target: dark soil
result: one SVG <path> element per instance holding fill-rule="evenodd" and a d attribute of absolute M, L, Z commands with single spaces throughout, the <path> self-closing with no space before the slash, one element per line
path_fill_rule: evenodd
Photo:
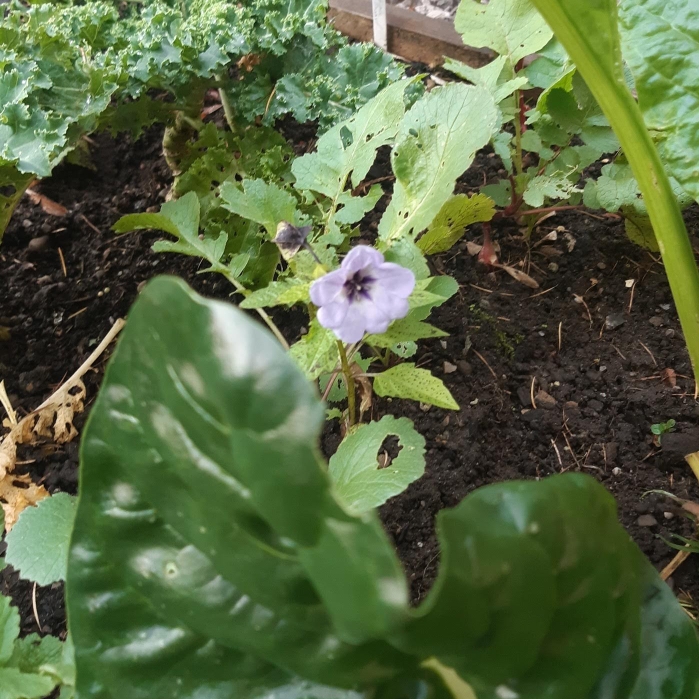
<path fill-rule="evenodd" d="M 381 509 L 381 515 L 405 565 L 417 601 L 433 581 L 439 561 L 433 518 L 441 508 L 453 506 L 479 485 L 517 478 L 537 478 L 564 471 L 582 470 L 598 478 L 618 499 L 621 522 L 659 569 L 674 555 L 660 537 L 691 534 L 691 526 L 664 498 L 642 496 L 650 489 L 668 490 L 683 498 L 699 499 L 699 486 L 681 457 L 699 447 L 699 415 L 689 363 L 662 266 L 650 254 L 628 242 L 619 221 L 571 212 L 544 221 L 528 245 L 515 225 L 503 221 L 495 227 L 503 261 L 523 266 L 541 284 L 538 290 L 528 288 L 501 271 L 490 272 L 467 253 L 465 244 L 432 261 L 436 271 L 453 275 L 460 283 L 459 295 L 434 313 L 433 322 L 450 333 L 450 338 L 422 343 L 415 361 L 443 378 L 462 408 L 456 413 L 398 400 L 374 402 L 374 418 L 386 412 L 410 417 L 427 440 L 427 472 L 422 479 Z M 0 325 L 9 328 L 9 338 L 0 341 L 0 378 L 4 378 L 11 401 L 20 414 L 30 411 L 79 366 L 117 318 L 125 315 L 144 281 L 159 273 L 179 274 L 203 294 L 225 298 L 231 293 L 228 283 L 211 275 L 197 275 L 198 260 L 151 253 L 150 246 L 159 235 L 139 232 L 117 237 L 109 229 L 122 214 L 158 208 L 167 195 L 170 174 L 160 155 L 160 133 L 156 128 L 137 143 L 98 136 L 93 154 L 96 173 L 66 164 L 38 189 L 70 210 L 66 218 L 51 217 L 26 199 L 20 206 L 0 248 Z M 53 491 L 76 492 L 78 441 L 64 446 L 24 449 L 19 456 L 35 478 Z M 65 617 L 61 585 L 35 591 L 42 633 L 65 634 Z M 38 631 L 32 608 L 32 587 L 7 570 L 0 574 L 0 592 L 11 595 L 21 609 L 23 633 Z M 493 157 L 483 152 L 459 185 L 464 192 L 476 187 L 495 172 Z M 674 587 L 699 596 L 697 562 L 691 557 L 674 576 Z M 662 450 L 652 445 L 650 425 L 675 418 L 677 431 L 663 438 Z M 88 410 L 98 390 L 106 355 L 86 377 Z M 337 429 L 329 428 L 323 438 L 324 451 L 331 453 L 338 443 Z M 543 236 L 558 228 L 557 240 L 541 243 Z M 699 224 L 695 209 L 687 217 L 691 229 Z M 605 327 L 606 318 L 623 323 L 612 329 Z M 675 387 L 667 377 L 669 368 L 677 374 Z M 286 324 L 289 339 L 299 331 Z M 636 280 L 631 300 L 630 278 Z M 75 423 L 81 430 L 84 414 Z"/>

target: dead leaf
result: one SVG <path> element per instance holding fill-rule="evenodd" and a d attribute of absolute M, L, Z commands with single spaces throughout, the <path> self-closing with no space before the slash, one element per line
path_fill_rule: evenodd
<path fill-rule="evenodd" d="M 502 269 L 519 282 L 532 289 L 539 289 L 539 284 L 532 277 L 521 271 L 507 265 L 497 265 Z"/>
<path fill-rule="evenodd" d="M 0 443 L 0 503 L 4 511 L 5 531 L 10 530 L 23 510 L 30 505 L 34 505 L 49 493 L 42 487 L 33 484 L 28 475 L 17 475 L 13 473 L 16 465 L 18 445 L 35 443 L 39 437 L 50 437 L 57 443 L 67 443 L 78 435 L 73 423 L 74 416 L 83 411 L 86 390 L 82 381 L 77 379 L 53 394 L 49 402 L 12 425 L 12 419 L 5 420 L 5 425 L 10 427 L 10 431 L 5 435 Z"/>
<path fill-rule="evenodd" d="M 699 520 L 699 504 L 692 501 L 685 500 L 681 500 L 681 505 L 684 510 Z"/>
<path fill-rule="evenodd" d="M 360 399 L 359 411 L 360 413 L 360 421 L 361 421 L 365 413 L 371 409 L 373 401 L 373 390 L 371 382 L 369 378 L 363 374 L 363 370 L 357 363 L 353 364 L 351 369 L 358 387 L 358 391 Z"/>
<path fill-rule="evenodd" d="M 41 194 L 31 189 L 27 189 L 26 192 L 33 203 L 40 206 L 44 212 L 51 216 L 62 217 L 66 216 L 68 212 L 66 208 L 60 204 Z"/>
<path fill-rule="evenodd" d="M 39 501 L 49 496 L 49 492 L 42 486 L 34 484 L 28 475 L 9 476 L 0 480 L 0 504 L 4 512 L 5 529 L 8 533 L 17 521 L 22 511 L 28 507 L 36 505 Z"/>
<path fill-rule="evenodd" d="M 251 53 L 246 55 L 239 59 L 236 65 L 239 69 L 249 73 L 258 65 L 262 62 L 262 56 L 259 54 L 255 54 Z"/>
<path fill-rule="evenodd" d="M 478 255 L 483 247 L 475 242 L 469 241 L 466 244 L 467 251 L 469 255 L 474 256 Z"/>

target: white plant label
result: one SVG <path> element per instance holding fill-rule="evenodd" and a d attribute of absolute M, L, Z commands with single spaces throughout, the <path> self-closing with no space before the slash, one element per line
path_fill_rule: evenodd
<path fill-rule="evenodd" d="M 386 4 L 386 0 L 372 0 L 373 18 L 373 38 L 375 44 L 385 50 L 387 50 L 387 25 Z"/>

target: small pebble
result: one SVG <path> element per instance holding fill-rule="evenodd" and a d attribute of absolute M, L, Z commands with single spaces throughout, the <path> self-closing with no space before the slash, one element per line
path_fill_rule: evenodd
<path fill-rule="evenodd" d="M 460 373 L 465 376 L 469 376 L 473 373 L 473 369 L 471 364 L 464 360 L 458 360 L 457 363 L 457 367 Z"/>
<path fill-rule="evenodd" d="M 44 249 L 47 245 L 49 241 L 49 236 L 45 235 L 43 236 L 37 237 L 30 240 L 27 246 L 27 250 L 30 252 L 38 252 Z"/>
<path fill-rule="evenodd" d="M 663 319 L 658 316 L 654 316 L 649 319 L 649 323 L 655 327 L 660 327 L 663 323 Z"/>
<path fill-rule="evenodd" d="M 637 525 L 641 527 L 652 527 L 657 526 L 658 523 L 654 516 L 649 514 L 645 514 L 640 516 L 637 520 Z"/>
<path fill-rule="evenodd" d="M 671 328 L 668 328 L 664 333 L 666 337 L 671 338 L 675 336 L 675 330 Z"/>
<path fill-rule="evenodd" d="M 615 467 L 612 469 L 612 473 L 614 476 L 618 476 L 621 475 L 622 471 L 623 470 L 619 467 Z"/>
<path fill-rule="evenodd" d="M 613 330 L 619 327 L 624 324 L 626 320 L 623 313 L 612 313 L 607 316 L 605 320 L 605 328 L 608 330 Z"/>
<path fill-rule="evenodd" d="M 555 408 L 556 404 L 556 399 L 552 396 L 543 390 L 539 390 L 535 397 L 535 401 L 538 406 L 545 409 L 549 410 Z"/>
<path fill-rule="evenodd" d="M 457 371 L 457 366 L 445 360 L 444 365 L 444 372 L 445 374 L 449 374 L 453 373 Z"/>
<path fill-rule="evenodd" d="M 663 514 L 663 515 L 666 520 L 670 520 L 674 518 L 674 513 L 667 511 L 666 510 Z"/>

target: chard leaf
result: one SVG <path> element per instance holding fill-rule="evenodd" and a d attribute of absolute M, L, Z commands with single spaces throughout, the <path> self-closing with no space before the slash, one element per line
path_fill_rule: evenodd
<path fill-rule="evenodd" d="M 613 499 L 597 481 L 582 473 L 569 473 L 537 481 L 500 483 L 476 490 L 455 507 L 439 513 L 440 573 L 427 599 L 416 609 L 409 607 L 400 566 L 375 513 L 352 516 L 334 499 L 328 475 L 317 459 L 317 442 L 324 412 L 311 387 L 270 335 L 235 308 L 199 297 L 176 279 L 157 279 L 138 297 L 111 362 L 83 439 L 81 492 L 69 566 L 68 606 L 76 650 L 80 699 L 169 697 L 173 699 L 251 697 L 258 699 L 465 699 L 469 680 L 480 699 L 518 696 L 522 699 L 694 699 L 699 673 L 699 646 L 693 624 L 618 522 Z"/>
<path fill-rule="evenodd" d="M 469 46 L 490 48 L 500 55 L 506 57 L 512 66 L 525 57 L 542 49 L 552 37 L 552 33 L 545 21 L 528 0 L 492 0 L 487 4 L 482 4 L 476 0 L 463 0 L 459 5 L 455 18 L 455 28 L 461 34 L 465 44 Z"/>
<path fill-rule="evenodd" d="M 497 129 L 499 117 L 498 110 L 491 95 L 483 88 L 452 84 L 434 90 L 415 104 L 403 118 L 391 157 L 396 180 L 392 199 L 379 225 L 379 236 L 384 247 L 388 248 L 402 238 L 413 240 L 429 225 L 452 194 L 456 180 L 470 165 L 477 150 L 487 144 Z"/>
<path fill-rule="evenodd" d="M 39 502 L 37 506 L 24 509 L 16 524 L 6 537 L 7 548 L 6 557 L 7 563 L 20 573 L 21 577 L 43 586 L 65 579 L 67 566 L 68 548 L 74 520 L 76 504 L 75 498 L 65 493 L 58 493 Z"/>
<path fill-rule="evenodd" d="M 461 239 L 465 233 L 468 226 L 474 223 L 490 221 L 495 213 L 495 202 L 484 194 L 478 194 L 470 196 L 461 194 L 454 196 L 444 204 L 424 235 L 418 240 L 418 247 L 426 254 L 434 254 L 447 251 Z"/>
<path fill-rule="evenodd" d="M 696 115 L 699 111 L 699 56 L 697 52 L 699 37 L 699 14 L 693 0 L 677 0 L 671 3 L 660 0 L 625 0 L 619 4 L 619 26 L 621 33 L 624 57 L 633 72 L 639 103 L 646 125 L 654 136 L 663 160 L 676 180 L 695 200 L 699 201 L 699 178 L 696 164 L 699 148 L 697 140 Z"/>
<path fill-rule="evenodd" d="M 394 397 L 414 400 L 446 409 L 459 410 L 459 406 L 454 399 L 442 380 L 432 375 L 428 370 L 416 368 L 415 364 L 409 363 L 401 363 L 381 373 L 375 378 L 373 386 L 377 395 L 384 397 Z"/>
<path fill-rule="evenodd" d="M 361 425 L 344 439 L 329 461 L 329 473 L 336 496 L 352 514 L 360 514 L 369 512 L 405 490 L 408 486 L 423 475 L 425 468 L 425 440 L 415 429 L 412 422 L 406 418 L 397 418 L 386 414 L 379 421 Z M 400 449 L 399 454 L 384 466 L 379 466 L 377 455 L 388 436 L 397 436 Z"/>

